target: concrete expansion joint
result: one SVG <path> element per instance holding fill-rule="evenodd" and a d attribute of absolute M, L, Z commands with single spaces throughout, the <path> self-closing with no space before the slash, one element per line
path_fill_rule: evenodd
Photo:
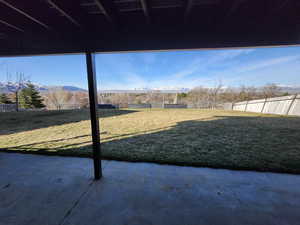
<path fill-rule="evenodd" d="M 58 225 L 63 225 L 68 217 L 76 207 L 84 196 L 88 193 L 92 186 L 94 182 L 93 180 L 92 182 L 90 182 L 86 190 L 84 191 L 83 192 L 70 208 L 70 209 L 67 210 L 67 211 L 61 220 Z"/>

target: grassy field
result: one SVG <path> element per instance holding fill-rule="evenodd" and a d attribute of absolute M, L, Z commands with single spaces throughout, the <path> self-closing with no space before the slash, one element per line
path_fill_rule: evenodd
<path fill-rule="evenodd" d="M 171 110 L 105 110 L 100 112 L 100 121 L 103 157 L 109 159 L 165 163 L 172 164 L 238 169 L 300 173 L 300 118 L 216 110 L 170 109 Z M 0 113 L 0 151 L 17 151 L 61 155 L 68 155 L 90 157 L 92 151 L 91 147 L 90 124 L 88 111 L 76 110 L 70 111 L 26 112 Z"/>

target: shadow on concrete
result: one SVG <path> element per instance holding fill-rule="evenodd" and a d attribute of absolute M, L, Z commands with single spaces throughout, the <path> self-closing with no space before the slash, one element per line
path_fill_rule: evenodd
<path fill-rule="evenodd" d="M 300 118 L 284 117 L 249 117 L 225 116 L 223 117 L 214 117 L 207 120 L 195 120 L 179 122 L 174 126 L 151 130 L 146 133 L 130 133 L 122 135 L 113 135 L 102 140 L 102 154 L 104 158 L 109 159 L 138 162 L 155 162 L 164 164 L 168 164 L 222 168 L 266 171 L 300 173 Z M 5 150 L 11 151 L 32 152 L 46 154 L 91 157 L 92 152 L 91 141 L 81 142 L 80 140 L 76 143 L 66 144 L 56 148 L 38 148 L 34 146 L 39 143 L 28 145 L 16 146 Z M 74 140 L 82 136 L 73 137 Z M 52 140 L 55 142 L 60 140 Z M 45 142 L 46 146 L 49 144 Z"/>
<path fill-rule="evenodd" d="M 88 120 L 90 119 L 89 110 L 84 109 L 82 110 L 71 110 L 49 111 L 40 111 L 32 112 L 34 111 L 12 112 L 0 113 L 0 135 L 4 135 L 9 134 L 36 129 L 43 128 L 60 125 Z M 132 110 L 126 110 L 104 109 L 100 109 L 99 114 L 100 118 L 122 115 L 135 112 L 137 111 Z"/>

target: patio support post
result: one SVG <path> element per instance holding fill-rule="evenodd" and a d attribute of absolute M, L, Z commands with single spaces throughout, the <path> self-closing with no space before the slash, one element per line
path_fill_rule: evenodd
<path fill-rule="evenodd" d="M 90 112 L 90 116 L 92 132 L 93 150 L 94 172 L 94 178 L 97 180 L 101 178 L 102 176 L 101 157 L 100 140 L 99 123 L 97 110 L 98 106 L 97 93 L 96 76 L 95 63 L 95 57 L 94 53 L 90 52 L 86 52 L 86 58 L 87 74 L 88 82 L 89 96 Z"/>

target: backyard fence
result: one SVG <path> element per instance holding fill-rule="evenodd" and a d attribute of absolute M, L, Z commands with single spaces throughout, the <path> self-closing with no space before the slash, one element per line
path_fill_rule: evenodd
<path fill-rule="evenodd" d="M 16 111 L 16 105 L 14 104 L 0 104 L 0 112 L 7 112 Z"/>
<path fill-rule="evenodd" d="M 168 109 L 175 108 L 173 109 L 178 108 L 187 108 L 187 105 L 183 104 L 161 104 L 155 103 L 153 104 L 128 104 L 128 108 L 136 108 L 134 109 L 143 108 L 166 108 L 164 109 L 170 108 Z"/>
<path fill-rule="evenodd" d="M 187 105 L 183 104 L 163 104 L 163 108 L 171 108 L 169 109 L 176 108 L 187 108 Z"/>
<path fill-rule="evenodd" d="M 270 114 L 289 115 L 293 115 L 300 116 L 300 94 L 295 94 L 297 95 L 293 95 L 280 97 L 261 99 L 234 103 L 233 104 L 229 103 L 224 104 L 224 109 L 231 110 L 243 111 L 248 112 L 253 112 Z"/>
<path fill-rule="evenodd" d="M 128 108 L 136 108 L 134 109 L 143 108 L 151 108 L 151 104 L 128 104 Z"/>
<path fill-rule="evenodd" d="M 98 109 L 119 109 L 119 105 L 107 104 L 98 104 Z"/>

